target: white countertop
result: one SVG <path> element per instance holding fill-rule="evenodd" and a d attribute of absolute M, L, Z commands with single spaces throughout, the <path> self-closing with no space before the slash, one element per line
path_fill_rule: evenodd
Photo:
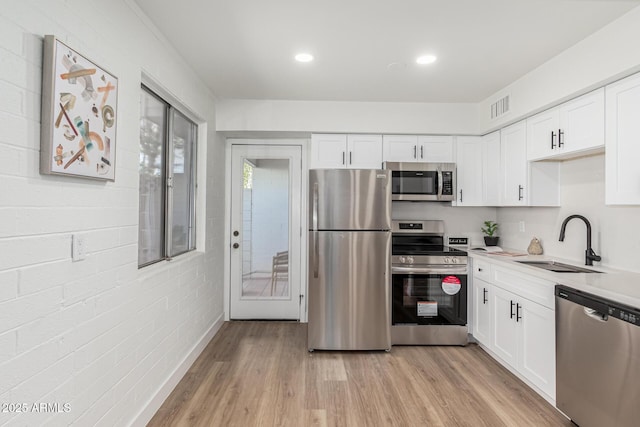
<path fill-rule="evenodd" d="M 484 258 L 495 264 L 503 265 L 526 274 L 544 279 L 617 302 L 640 309 L 640 273 L 629 272 L 602 267 L 597 265 L 592 267 L 579 264 L 575 262 L 545 255 L 530 255 L 510 257 L 490 254 L 485 252 L 469 250 L 468 255 L 473 258 Z M 552 260 L 579 267 L 596 270 L 603 273 L 558 273 L 520 263 L 517 261 L 535 261 Z M 515 250 L 504 249 L 509 252 L 523 252 Z"/>

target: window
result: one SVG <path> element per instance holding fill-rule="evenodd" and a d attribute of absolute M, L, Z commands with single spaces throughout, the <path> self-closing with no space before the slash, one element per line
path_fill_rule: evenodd
<path fill-rule="evenodd" d="M 197 125 L 143 85 L 142 89 L 141 104 L 139 179 L 139 222 L 138 265 L 142 267 L 195 249 L 195 193 L 196 187 L 195 170 Z"/>

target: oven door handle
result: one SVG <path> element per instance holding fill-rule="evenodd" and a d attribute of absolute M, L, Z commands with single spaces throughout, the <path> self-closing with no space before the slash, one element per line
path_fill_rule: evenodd
<path fill-rule="evenodd" d="M 406 267 L 392 266 L 392 274 L 396 273 L 401 274 L 467 274 L 467 268 L 459 266 L 445 267 Z"/>

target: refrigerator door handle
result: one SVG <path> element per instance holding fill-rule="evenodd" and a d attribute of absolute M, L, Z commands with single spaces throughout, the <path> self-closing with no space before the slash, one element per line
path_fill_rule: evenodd
<path fill-rule="evenodd" d="M 314 253 L 313 258 L 313 270 L 314 278 L 319 278 L 319 250 L 318 227 L 318 204 L 319 200 L 318 189 L 318 183 L 316 182 L 313 187 L 313 202 L 312 221 Z"/>

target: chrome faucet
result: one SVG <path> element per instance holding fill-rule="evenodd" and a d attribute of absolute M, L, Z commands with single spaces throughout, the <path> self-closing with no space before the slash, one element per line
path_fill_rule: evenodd
<path fill-rule="evenodd" d="M 586 225 L 587 239 L 586 243 L 587 247 L 585 253 L 585 265 L 593 266 L 593 261 L 601 261 L 601 257 L 596 254 L 593 250 L 591 246 L 591 225 L 589 221 L 583 216 L 579 215 L 570 215 L 562 223 L 560 232 L 559 241 L 564 241 L 566 226 L 571 219 L 578 218 L 584 221 Z"/>

